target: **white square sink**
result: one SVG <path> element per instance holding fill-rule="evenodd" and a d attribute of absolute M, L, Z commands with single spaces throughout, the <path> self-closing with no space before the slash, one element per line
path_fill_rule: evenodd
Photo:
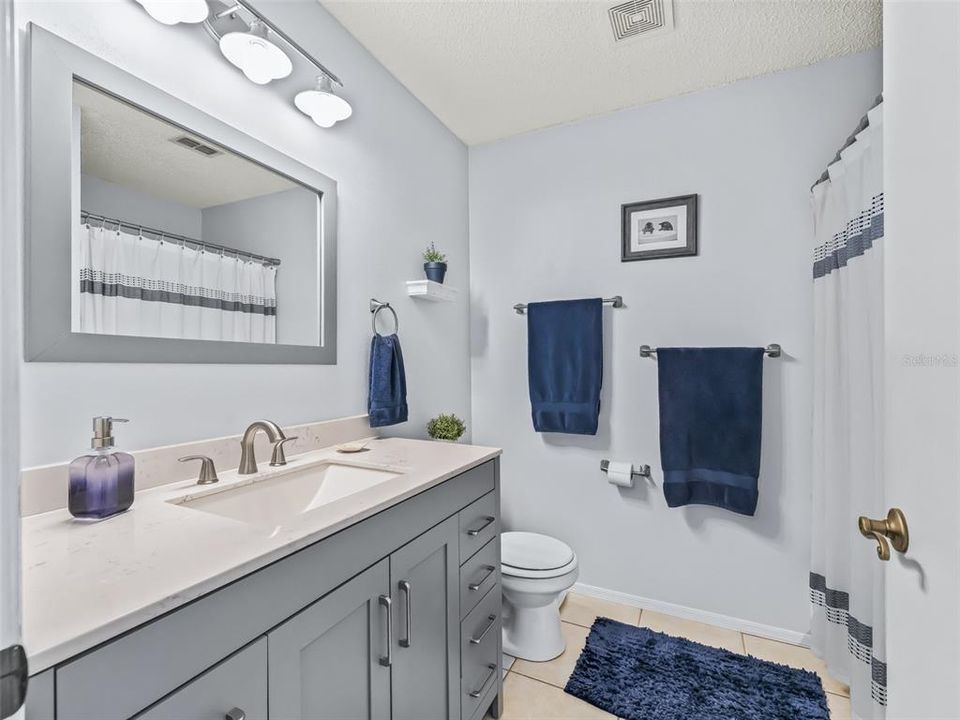
<path fill-rule="evenodd" d="M 400 474 L 391 471 L 324 461 L 300 469 L 255 479 L 249 482 L 210 491 L 201 495 L 193 495 L 170 502 L 192 509 L 214 514 L 259 526 L 276 529 L 314 510 L 396 478 Z"/>

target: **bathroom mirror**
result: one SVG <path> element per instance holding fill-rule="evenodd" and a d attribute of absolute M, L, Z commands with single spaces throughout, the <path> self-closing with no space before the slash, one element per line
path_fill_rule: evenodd
<path fill-rule="evenodd" d="M 336 182 L 35 25 L 31 25 L 26 268 L 26 360 L 43 361 L 247 363 L 336 363 Z"/>

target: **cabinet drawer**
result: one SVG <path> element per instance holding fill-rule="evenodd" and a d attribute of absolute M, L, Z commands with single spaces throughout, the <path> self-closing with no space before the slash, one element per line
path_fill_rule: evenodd
<path fill-rule="evenodd" d="M 500 584 L 500 536 L 496 536 L 460 568 L 460 615 L 461 619 L 469 613 L 494 585 Z"/>
<path fill-rule="evenodd" d="M 248 720 L 267 720 L 267 642 L 265 638 L 261 638 L 204 673 L 183 687 L 136 716 L 136 720 L 223 720 L 231 710 L 239 710 L 235 717 L 244 717 Z"/>
<path fill-rule="evenodd" d="M 499 522 L 496 492 L 490 492 L 459 512 L 460 538 L 460 563 L 462 564 L 472 556 L 492 539 L 499 534 Z"/>
<path fill-rule="evenodd" d="M 498 582 L 484 597 L 464 620 L 461 624 L 461 718 L 471 718 L 478 709 L 481 702 L 491 696 L 491 688 L 499 685 L 501 681 L 501 588 Z"/>

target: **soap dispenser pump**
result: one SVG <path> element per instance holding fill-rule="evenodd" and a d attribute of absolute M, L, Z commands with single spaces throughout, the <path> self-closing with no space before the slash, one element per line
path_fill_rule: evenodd
<path fill-rule="evenodd" d="M 101 519 L 125 511 L 132 505 L 134 497 L 134 476 L 135 464 L 133 456 L 128 453 L 120 451 L 114 446 L 113 422 L 127 422 L 127 419 L 99 416 L 93 418 L 93 437 L 91 441 L 91 451 L 75 459 L 69 466 L 68 510 L 75 517 L 85 519 Z"/>

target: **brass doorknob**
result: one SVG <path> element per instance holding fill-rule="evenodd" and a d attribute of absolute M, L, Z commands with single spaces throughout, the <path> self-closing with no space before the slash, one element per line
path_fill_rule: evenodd
<path fill-rule="evenodd" d="M 873 538 L 878 543 L 877 554 L 880 560 L 887 561 L 890 557 L 890 545 L 900 553 L 906 552 L 909 546 L 909 532 L 905 516 L 899 508 L 891 508 L 885 519 L 877 520 L 862 516 L 858 517 L 858 526 L 862 535 L 868 538 Z"/>

